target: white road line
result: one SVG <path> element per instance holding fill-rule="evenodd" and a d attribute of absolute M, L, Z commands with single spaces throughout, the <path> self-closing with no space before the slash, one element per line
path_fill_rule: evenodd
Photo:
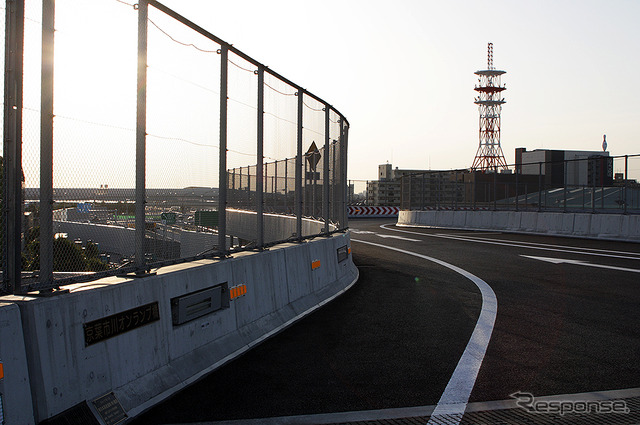
<path fill-rule="evenodd" d="M 539 243 L 522 241 L 513 241 L 501 239 L 494 239 L 480 238 L 476 236 L 482 233 L 466 234 L 468 235 L 459 234 L 455 234 L 443 233 L 438 235 L 446 236 L 450 235 L 464 237 L 470 239 L 489 240 L 507 242 L 514 242 L 525 245 L 536 246 L 549 247 L 581 250 L 602 253 L 616 254 L 636 256 L 640 259 L 640 253 L 633 252 L 629 252 L 613 250 L 606 250 L 602 249 L 581 247 L 550 244 Z M 393 229 L 384 228 L 391 231 Z"/>
<path fill-rule="evenodd" d="M 615 251 L 608 251 L 586 248 L 562 246 L 558 245 L 550 245 L 536 246 L 543 244 L 530 245 L 533 243 L 510 241 L 503 241 L 492 239 L 475 238 L 455 236 L 449 236 L 445 234 L 429 234 L 404 230 L 387 228 L 383 224 L 382 228 L 386 230 L 431 237 L 448 239 L 462 241 L 488 244 L 522 248 L 549 251 L 586 255 L 635 260 L 640 260 L 640 254 L 631 252 Z"/>
<path fill-rule="evenodd" d="M 489 232 L 478 232 L 470 230 L 469 231 L 462 233 L 446 233 L 446 235 L 463 236 L 472 237 L 476 237 L 479 235 L 501 235 L 505 233 L 499 231 Z M 395 230 L 384 227 L 386 225 L 380 226 L 384 228 L 387 230 Z"/>
<path fill-rule="evenodd" d="M 474 275 L 456 266 L 435 258 L 393 247 L 351 238 L 351 242 L 357 242 L 395 251 L 425 259 L 450 269 L 472 281 L 480 290 L 482 297 L 482 308 L 475 327 L 466 347 L 428 423 L 429 424 L 441 423 L 442 417 L 446 417 L 448 425 L 456 425 L 461 421 L 483 360 L 491 337 L 497 313 L 497 300 L 494 292 L 486 282 Z M 439 418 L 440 422 L 433 422 Z"/>
<path fill-rule="evenodd" d="M 389 238 L 407 241 L 416 242 L 421 242 L 421 240 L 417 239 L 408 238 L 394 235 L 376 234 L 378 237 L 385 238 Z"/>
<path fill-rule="evenodd" d="M 536 260 L 543 261 L 555 264 L 560 264 L 564 263 L 583 266 L 607 269 L 621 271 L 640 273 L 640 269 L 636 269 L 605 265 L 590 263 L 585 261 L 566 259 L 557 258 L 541 257 L 534 256 L 520 255 L 523 257 Z"/>

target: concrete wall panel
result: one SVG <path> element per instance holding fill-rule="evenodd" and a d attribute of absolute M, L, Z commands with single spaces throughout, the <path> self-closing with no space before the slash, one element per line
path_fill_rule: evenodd
<path fill-rule="evenodd" d="M 574 233 L 575 222 L 576 218 L 576 214 L 562 214 L 562 221 L 561 230 L 558 232 L 564 235 L 573 235 Z"/>
<path fill-rule="evenodd" d="M 435 218 L 435 223 L 438 223 L 439 226 L 448 227 L 453 227 L 454 225 L 454 214 L 451 213 L 451 211 L 441 210 L 440 211 L 436 211 Z"/>
<path fill-rule="evenodd" d="M 590 234 L 591 224 L 591 219 L 594 214 L 584 214 L 578 213 L 580 214 L 574 214 L 573 234 L 579 236 L 585 236 Z"/>
<path fill-rule="evenodd" d="M 609 238 L 614 238 L 621 234 L 622 230 L 622 215 L 613 215 L 608 219 L 601 219 L 601 236 Z"/>
<path fill-rule="evenodd" d="M 164 267 L 158 270 L 158 274 L 142 278 L 111 277 L 88 283 L 67 286 L 70 292 L 51 297 L 19 297 L 11 307 L 0 309 L 0 361 L 7 355 L 2 317 L 6 310 L 15 315 L 13 322 L 20 325 L 13 332 L 30 336 L 24 340 L 23 369 L 28 365 L 30 380 L 10 381 L 11 393 L 20 394 L 20 381 L 36 401 L 31 421 L 26 420 L 17 423 L 38 422 L 58 414 L 86 400 L 90 401 L 112 390 L 128 414 L 134 416 L 238 355 L 268 336 L 282 329 L 352 285 L 359 275 L 351 257 L 337 264 L 336 248 L 350 244 L 349 233 L 317 238 L 306 243 L 278 245 L 266 251 L 251 253 L 238 253 L 225 260 L 203 260 Z M 248 293 L 231 301 L 229 308 L 219 310 L 180 325 L 173 325 L 170 299 L 224 283 L 230 287 L 245 284 Z M 90 345 L 85 345 L 84 324 L 143 305 L 158 302 L 159 320 Z M 319 260 L 321 266 L 312 271 L 312 260 Z M 19 350 L 19 344 L 12 344 L 11 350 Z M 5 378 L 0 385 L 10 382 Z"/>
<path fill-rule="evenodd" d="M 627 237 L 631 240 L 640 240 L 640 216 L 634 215 L 627 215 L 623 216 L 622 227 L 622 233 L 629 236 Z"/>
<path fill-rule="evenodd" d="M 471 211 L 438 211 L 436 216 L 436 211 L 400 211 L 397 225 L 404 226 L 422 226 L 426 225 L 435 227 L 498 230 L 504 230 L 512 232 L 531 233 L 600 239 L 607 239 L 633 241 L 640 241 L 640 216 L 635 215 L 609 214 L 586 214 L 538 212 Z"/>
<path fill-rule="evenodd" d="M 559 233 L 562 229 L 562 213 L 548 213 L 538 213 L 538 216 L 536 225 L 535 232 L 539 233 L 543 233 L 554 234 Z"/>
<path fill-rule="evenodd" d="M 468 211 L 454 211 L 453 214 L 453 227 L 458 228 L 462 228 L 466 226 L 467 215 Z"/>
<path fill-rule="evenodd" d="M 292 249 L 290 246 L 284 249 L 285 254 L 286 282 L 288 290 L 288 299 L 292 302 L 311 293 L 313 289 L 313 281 L 311 275 L 311 255 L 306 242 L 299 246 L 300 249 Z"/>
<path fill-rule="evenodd" d="M 467 216 L 467 227 L 471 229 L 482 229 L 483 217 L 484 211 L 471 211 Z"/>
<path fill-rule="evenodd" d="M 496 211 L 491 213 L 491 222 L 489 226 L 490 229 L 503 230 L 507 229 L 509 227 L 510 217 L 511 212 L 503 211 Z"/>
<path fill-rule="evenodd" d="M 513 211 L 508 213 L 507 225 L 506 229 L 509 230 L 519 230 L 521 226 L 521 222 L 522 212 L 517 212 Z"/>
<path fill-rule="evenodd" d="M 0 391 L 2 407 L 4 414 L 4 420 L 6 424 L 21 424 L 30 425 L 35 423 L 32 408 L 32 400 L 25 348 L 21 316 L 18 306 L 14 304 L 0 302 L 0 362 L 2 366 L 2 375 L 0 379 Z"/>
<path fill-rule="evenodd" d="M 537 228 L 537 224 L 538 218 L 539 213 L 533 212 L 522 212 L 521 219 L 521 230 L 528 232 L 535 232 Z"/>

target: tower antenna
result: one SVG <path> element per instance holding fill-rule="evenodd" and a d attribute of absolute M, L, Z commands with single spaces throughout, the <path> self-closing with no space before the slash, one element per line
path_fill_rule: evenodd
<path fill-rule="evenodd" d="M 495 70 L 493 62 L 493 43 L 488 43 L 488 57 L 487 61 L 488 69 L 474 72 L 479 76 L 479 85 L 474 88 L 479 93 L 474 102 L 479 107 L 479 146 L 471 170 L 476 171 L 492 171 L 497 173 L 499 169 L 508 170 L 500 144 L 501 108 L 505 101 L 501 94 L 506 88 L 501 82 L 501 76 L 507 71 Z"/>

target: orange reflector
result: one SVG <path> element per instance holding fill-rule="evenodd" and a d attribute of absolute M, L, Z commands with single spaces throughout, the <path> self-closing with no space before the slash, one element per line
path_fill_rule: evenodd
<path fill-rule="evenodd" d="M 321 263 L 320 264 L 320 260 L 316 260 L 312 262 L 312 268 L 313 270 L 320 267 Z"/>
<path fill-rule="evenodd" d="M 242 284 L 244 285 L 240 285 L 230 288 L 230 298 L 233 299 L 241 296 L 246 294 L 247 290 L 246 285 Z"/>
<path fill-rule="evenodd" d="M 348 254 L 352 253 L 351 252 L 351 248 L 349 246 L 348 250 Z"/>
<path fill-rule="evenodd" d="M 4 375 L 3 369 L 3 365 L 4 364 L 0 363 L 0 379 L 3 379 Z"/>

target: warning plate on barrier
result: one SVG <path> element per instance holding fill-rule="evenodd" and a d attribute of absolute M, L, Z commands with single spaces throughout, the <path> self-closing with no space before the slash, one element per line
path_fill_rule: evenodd
<path fill-rule="evenodd" d="M 92 402 L 96 410 L 106 425 L 116 425 L 124 421 L 127 417 L 126 413 L 113 392 L 110 392 L 93 400 Z"/>

